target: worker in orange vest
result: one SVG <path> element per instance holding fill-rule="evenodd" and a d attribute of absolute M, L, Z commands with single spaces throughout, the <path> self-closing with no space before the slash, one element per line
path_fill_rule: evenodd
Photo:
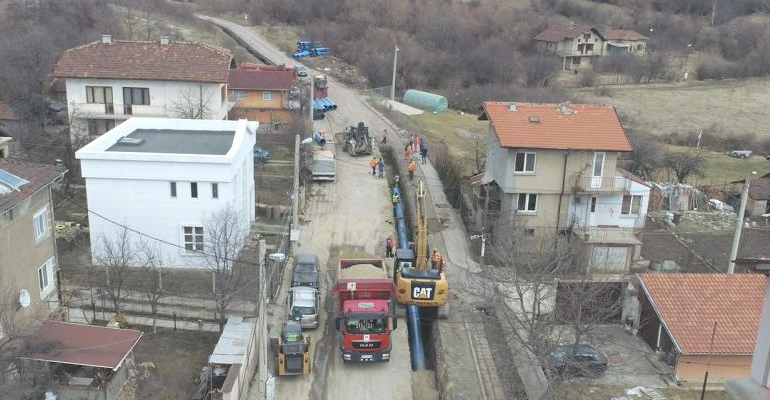
<path fill-rule="evenodd" d="M 439 269 L 439 272 L 443 272 L 443 271 L 445 264 L 443 257 L 436 247 L 435 247 L 431 256 L 431 267 L 434 269 Z"/>
<path fill-rule="evenodd" d="M 386 144 L 387 134 L 387 130 L 385 129 L 384 128 L 381 134 L 382 137 L 381 144 Z"/>
<path fill-rule="evenodd" d="M 412 180 L 414 176 L 415 166 L 414 160 L 412 159 L 411 159 L 408 165 L 408 171 L 410 180 Z"/>
<path fill-rule="evenodd" d="M 372 175 L 375 176 L 376 174 L 376 168 L 378 164 L 376 157 L 373 157 L 370 161 L 370 163 L 369 164 L 372 170 Z"/>
<path fill-rule="evenodd" d="M 418 135 L 414 135 L 413 140 L 413 147 L 412 151 L 416 153 L 419 149 L 419 137 Z"/>

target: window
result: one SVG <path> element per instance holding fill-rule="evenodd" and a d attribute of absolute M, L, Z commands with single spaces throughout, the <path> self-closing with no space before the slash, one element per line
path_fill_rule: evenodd
<path fill-rule="evenodd" d="M 90 86 L 86 86 L 86 95 L 87 103 L 92 104 L 112 104 L 113 100 L 112 87 Z"/>
<path fill-rule="evenodd" d="M 572 64 L 575 65 L 580 65 L 580 57 L 573 57 L 572 60 Z"/>
<path fill-rule="evenodd" d="M 203 227 L 185 226 L 183 229 L 183 236 L 184 248 L 188 251 L 203 251 L 204 247 L 203 236 Z"/>
<path fill-rule="evenodd" d="M 244 91 L 237 91 L 233 90 L 235 91 L 230 91 L 229 96 L 230 94 L 231 99 L 237 101 L 242 100 L 245 98 L 245 94 Z"/>
<path fill-rule="evenodd" d="M 49 233 L 49 215 L 47 207 L 41 210 L 40 210 L 33 216 L 33 220 L 35 237 L 36 241 L 38 241 L 46 237 Z"/>
<path fill-rule="evenodd" d="M 592 44 L 586 44 L 585 49 L 586 52 L 591 52 L 593 51 L 594 45 Z"/>
<path fill-rule="evenodd" d="M 263 94 L 263 100 L 266 101 L 271 101 L 274 99 L 274 95 L 272 91 L 264 91 Z"/>
<path fill-rule="evenodd" d="M 40 294 L 41 298 L 43 298 L 49 294 L 53 288 L 54 278 L 53 258 L 51 258 L 38 269 L 38 278 Z"/>
<path fill-rule="evenodd" d="M 217 199 L 218 197 L 218 183 L 212 183 L 212 198 Z"/>
<path fill-rule="evenodd" d="M 517 205 L 516 210 L 520 212 L 536 212 L 537 206 L 537 194 L 526 194 L 522 193 L 517 195 Z"/>
<path fill-rule="evenodd" d="M 591 35 L 590 33 L 584 33 L 583 38 L 586 40 L 590 39 Z"/>
<path fill-rule="evenodd" d="M 191 193 L 191 197 L 194 198 L 198 198 L 198 187 L 197 182 L 191 182 L 190 185 Z"/>
<path fill-rule="evenodd" d="M 529 153 L 519 152 L 516 153 L 515 164 L 514 172 L 521 173 L 531 173 L 535 172 L 536 158 L 536 153 Z"/>
<path fill-rule="evenodd" d="M 170 193 L 171 197 L 176 198 L 177 196 L 177 186 L 176 182 L 170 182 Z"/>
<path fill-rule="evenodd" d="M 124 105 L 150 105 L 149 88 L 139 88 L 123 87 L 123 101 Z"/>
<path fill-rule="evenodd" d="M 225 103 L 227 100 L 227 86 L 222 84 L 220 92 L 221 98 L 221 103 Z"/>
<path fill-rule="evenodd" d="M 642 195 L 624 195 L 622 202 L 621 215 L 639 215 L 641 209 Z"/>
<path fill-rule="evenodd" d="M 636 47 L 637 52 L 638 51 L 641 51 L 643 49 L 643 45 L 642 44 L 638 44 Z"/>
<path fill-rule="evenodd" d="M 116 121 L 111 119 L 87 119 L 88 127 L 88 136 L 99 136 L 114 128 L 116 125 Z"/>
<path fill-rule="evenodd" d="M 597 198 L 592 196 L 591 199 L 590 212 L 596 212 Z"/>

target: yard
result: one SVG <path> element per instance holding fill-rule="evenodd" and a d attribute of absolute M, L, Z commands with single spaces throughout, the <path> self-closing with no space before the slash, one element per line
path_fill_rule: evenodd
<path fill-rule="evenodd" d="M 745 178 L 749 172 L 756 171 L 758 177 L 770 172 L 770 162 L 766 161 L 763 156 L 753 156 L 747 159 L 740 159 L 732 157 L 723 152 L 701 150 L 706 159 L 704 173 L 703 177 L 693 176 L 686 181 L 696 186 L 704 184 L 717 185 L 722 185 Z M 668 174 L 667 171 L 661 171 L 658 175 L 658 181 L 667 182 L 674 182 L 676 177 L 672 174 Z M 691 148 L 679 146 L 665 146 L 668 150 L 672 151 L 693 152 Z"/>
<path fill-rule="evenodd" d="M 135 398 L 151 400 L 164 400 L 189 399 L 197 387 L 197 380 L 220 335 L 213 333 L 176 330 L 168 330 L 159 330 L 157 334 L 152 334 L 151 330 L 145 331 L 145 335 L 141 338 L 134 350 L 134 354 L 137 365 L 140 369 L 140 378 Z M 152 363 L 153 367 L 146 363 Z"/>

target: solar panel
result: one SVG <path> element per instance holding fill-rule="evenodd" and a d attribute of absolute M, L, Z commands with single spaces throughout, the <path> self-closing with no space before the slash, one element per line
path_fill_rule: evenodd
<path fill-rule="evenodd" d="M 0 169 L 0 183 L 11 188 L 12 190 L 19 191 L 21 186 L 29 182 L 19 177 L 4 170 Z"/>

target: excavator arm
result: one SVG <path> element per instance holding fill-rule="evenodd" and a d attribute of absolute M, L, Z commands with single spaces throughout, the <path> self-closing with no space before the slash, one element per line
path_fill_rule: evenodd
<path fill-rule="evenodd" d="M 420 179 L 416 191 L 416 218 L 415 218 L 417 229 L 415 241 L 416 247 L 416 268 L 420 270 L 425 270 L 429 267 L 428 258 L 427 233 L 427 215 L 425 200 L 426 202 L 426 191 L 424 186 L 424 182 Z"/>

